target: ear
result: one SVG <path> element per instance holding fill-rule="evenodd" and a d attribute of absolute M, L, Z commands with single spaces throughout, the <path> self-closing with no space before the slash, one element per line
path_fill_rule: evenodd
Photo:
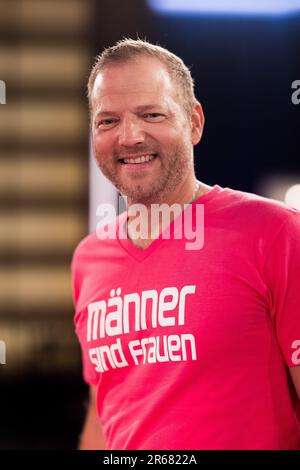
<path fill-rule="evenodd" d="M 197 145 L 200 141 L 202 136 L 205 120 L 201 104 L 197 101 L 196 101 L 193 112 L 191 118 L 192 131 L 191 132 L 191 140 L 193 145 Z"/>

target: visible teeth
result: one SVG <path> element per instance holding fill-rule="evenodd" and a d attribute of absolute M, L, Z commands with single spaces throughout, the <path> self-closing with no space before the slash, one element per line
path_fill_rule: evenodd
<path fill-rule="evenodd" d="M 124 162 L 127 163 L 141 163 L 148 162 L 154 159 L 154 155 L 147 155 L 132 159 L 124 159 Z"/>

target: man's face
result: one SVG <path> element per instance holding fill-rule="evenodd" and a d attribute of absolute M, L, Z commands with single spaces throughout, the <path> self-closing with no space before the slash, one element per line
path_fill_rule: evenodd
<path fill-rule="evenodd" d="M 100 168 L 104 174 L 116 187 L 119 191 L 133 201 L 160 201 L 168 192 L 173 191 L 185 180 L 189 172 L 193 172 L 193 146 L 202 138 L 196 128 L 200 117 L 188 119 L 183 107 L 176 84 L 172 82 L 167 71 L 160 61 L 146 57 L 142 57 L 137 60 L 118 65 L 110 66 L 99 73 L 96 79 L 92 95 L 92 139 L 95 157 Z M 142 163 L 134 163 L 133 158 L 150 157 L 151 161 Z"/>

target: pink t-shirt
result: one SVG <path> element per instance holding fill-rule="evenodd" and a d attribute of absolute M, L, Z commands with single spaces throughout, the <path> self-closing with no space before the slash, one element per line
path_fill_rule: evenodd
<path fill-rule="evenodd" d="M 145 251 L 137 247 L 125 236 L 126 212 L 118 217 L 115 224 L 117 236 L 101 240 L 94 232 L 80 242 L 74 253 L 72 264 L 76 330 L 82 349 L 84 379 L 88 384 L 97 385 L 97 408 L 109 449 L 300 449 L 300 429 L 297 417 L 299 401 L 291 384 L 287 367 L 300 365 L 300 212 L 282 203 L 217 185 L 184 210 L 184 217 L 177 217 L 169 227 L 170 240 L 161 235 Z M 184 224 L 197 218 L 197 207 L 204 207 L 204 241 L 199 249 L 187 249 L 187 239 L 175 236 Z"/>

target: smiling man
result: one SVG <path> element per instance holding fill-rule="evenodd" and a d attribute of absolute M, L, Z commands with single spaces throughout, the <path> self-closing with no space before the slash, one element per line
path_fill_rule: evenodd
<path fill-rule="evenodd" d="M 115 237 L 101 238 L 95 233 L 88 235 L 76 248 L 72 262 L 76 330 L 82 349 L 84 379 L 90 387 L 90 402 L 80 445 L 84 449 L 300 449 L 299 410 L 300 378 L 300 212 L 284 204 L 252 194 L 197 181 L 194 169 L 194 147 L 201 139 L 204 123 L 203 110 L 194 95 L 192 76 L 182 60 L 164 48 L 139 40 L 125 39 L 105 51 L 96 59 L 88 84 L 93 150 L 100 169 L 127 200 L 127 210 L 113 221 L 117 228 Z M 152 221 L 152 207 L 158 205 L 177 206 L 196 230 L 204 232 L 204 242 L 200 249 L 188 250 L 181 230 L 183 221 L 178 214 L 159 219 L 154 227 L 146 222 Z M 140 224 L 149 227 L 145 236 L 136 236 L 135 215 L 131 210 L 136 204 L 142 205 Z M 204 224 L 198 225 L 194 218 L 199 206 L 204 208 Z"/>
<path fill-rule="evenodd" d="M 96 77 L 91 98 L 94 111 L 93 122 L 93 144 L 96 158 L 103 172 L 116 186 L 120 191 L 129 197 L 129 203 L 138 201 L 149 202 L 171 202 L 175 200 L 189 198 L 195 182 L 193 171 L 193 153 L 191 143 L 195 144 L 199 142 L 203 127 L 203 116 L 201 108 L 198 102 L 190 124 L 184 111 L 182 102 L 178 98 L 178 90 L 174 87 L 170 76 L 158 59 L 145 57 L 123 64 L 120 74 L 120 65 L 111 66 Z"/>
<path fill-rule="evenodd" d="M 193 84 L 188 71 L 183 69 L 187 79 L 180 78 L 180 71 L 175 59 L 170 54 L 169 67 L 173 67 L 173 80 L 167 69 L 155 55 L 149 57 L 140 55 L 125 62 L 121 57 L 119 62 L 114 56 L 114 62 L 108 66 L 109 58 L 101 73 L 97 73 L 100 66 L 92 72 L 89 83 L 90 101 L 92 110 L 92 126 L 93 146 L 96 159 L 103 173 L 118 189 L 123 194 L 127 196 L 129 207 L 138 202 L 149 207 L 153 204 L 166 203 L 170 205 L 187 203 L 211 189 L 208 185 L 197 183 L 194 172 L 193 147 L 200 141 L 204 123 L 204 117 L 200 103 L 193 99 Z M 140 239 L 135 242 L 145 248 L 153 239 L 149 232 L 149 239 Z M 173 87 L 175 79 L 182 82 L 182 86 Z M 127 230 L 130 230 L 130 216 Z M 162 224 L 161 229 L 166 228 Z M 148 214 L 150 220 L 150 210 Z"/>

